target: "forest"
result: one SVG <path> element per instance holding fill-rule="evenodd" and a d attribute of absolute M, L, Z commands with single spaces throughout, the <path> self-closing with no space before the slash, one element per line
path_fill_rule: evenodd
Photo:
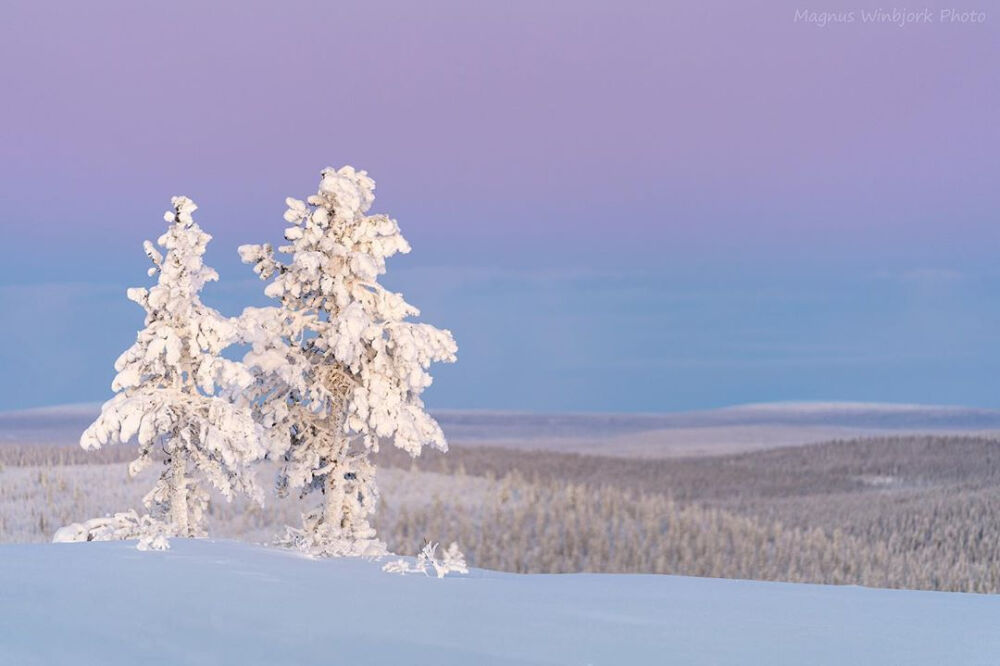
<path fill-rule="evenodd" d="M 399 451 L 383 450 L 377 457 L 377 477 L 382 493 L 373 524 L 391 552 L 414 555 L 424 542 L 459 543 L 471 566 L 515 572 L 632 572 L 991 593 L 1000 591 L 1000 527 L 993 518 L 1000 509 L 1000 442 L 986 437 L 909 436 L 843 441 L 726 456 L 647 460 L 483 447 L 454 447 L 446 454 L 426 452 L 415 460 Z M 127 477 L 127 462 L 134 452 L 128 447 L 110 447 L 93 452 L 65 446 L 1 446 L 0 542 L 48 542 L 59 525 L 129 507 L 138 508 L 149 479 Z M 263 507 L 242 498 L 230 503 L 213 494 L 206 513 L 211 536 L 269 543 L 288 525 L 297 524 L 305 505 L 296 498 L 267 497 Z M 262 465 L 261 477 L 274 471 Z"/>

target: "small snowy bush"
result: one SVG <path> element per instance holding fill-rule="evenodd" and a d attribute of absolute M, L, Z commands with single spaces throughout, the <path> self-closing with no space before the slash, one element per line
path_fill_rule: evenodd
<path fill-rule="evenodd" d="M 439 579 L 450 573 L 468 574 L 468 570 L 464 556 L 459 549 L 457 543 L 453 542 L 443 553 L 440 559 L 435 555 L 439 544 L 427 542 L 417 557 L 415 563 L 411 565 L 408 561 L 402 558 L 389 562 L 383 566 L 383 570 L 390 573 L 406 574 L 411 573 L 421 573 L 428 575 L 428 568 L 432 568 Z"/>

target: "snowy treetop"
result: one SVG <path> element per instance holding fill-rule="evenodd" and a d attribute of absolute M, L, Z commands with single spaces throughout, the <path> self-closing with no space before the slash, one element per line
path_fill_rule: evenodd
<path fill-rule="evenodd" d="M 419 395 L 433 380 L 427 371 L 432 361 L 454 362 L 457 348 L 449 331 L 405 320 L 420 311 L 377 282 L 386 271 L 386 258 L 411 251 L 395 220 L 383 214 L 367 215 L 374 200 L 374 181 L 364 172 L 347 166 L 322 170 L 318 191 L 303 201 L 289 197 L 284 218 L 290 225 L 283 234 L 289 243 L 278 250 L 291 258 L 281 262 L 269 244 L 241 246 L 240 255 L 264 279 L 272 279 L 264 293 L 280 301 L 282 308 L 248 309 L 244 316 L 244 330 L 257 333 L 245 362 L 261 371 L 289 367 L 276 359 L 303 354 L 304 358 L 288 362 L 301 370 L 300 381 L 291 382 L 312 410 L 323 413 L 343 412 L 344 433 L 361 436 L 369 448 L 377 448 L 379 438 L 392 439 L 395 445 L 417 455 L 425 443 L 444 449 L 445 441 L 439 426 L 425 411 Z"/>

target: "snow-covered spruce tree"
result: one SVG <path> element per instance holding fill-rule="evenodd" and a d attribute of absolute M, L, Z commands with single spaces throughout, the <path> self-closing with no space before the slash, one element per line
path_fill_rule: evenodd
<path fill-rule="evenodd" d="M 243 361 L 258 375 L 258 418 L 267 427 L 284 434 L 287 445 L 278 479 L 279 494 L 298 489 L 302 496 L 317 490 L 324 494 L 322 504 L 304 515 L 301 529 L 290 529 L 285 542 L 316 556 L 379 556 L 386 552 L 368 521 L 378 499 L 370 453 L 377 452 L 380 442 L 389 442 L 417 457 L 425 445 L 447 450 L 442 430 L 425 410 L 420 394 L 432 381 L 426 369 L 435 361 L 454 362 L 457 348 L 449 331 L 405 320 L 420 313 L 399 294 L 387 290 L 377 282 L 386 269 L 385 258 L 411 250 L 394 220 L 384 215 L 367 215 L 374 199 L 374 181 L 364 172 L 347 167 L 323 169 L 318 192 L 304 201 L 287 198 L 285 239 L 290 243 L 278 249 L 291 257 L 286 263 L 276 259 L 270 245 L 242 245 L 240 255 L 264 279 L 273 279 L 264 292 L 281 303 L 279 307 L 246 310 L 242 324 L 252 348 Z"/>
<path fill-rule="evenodd" d="M 148 275 L 159 273 L 158 283 L 150 289 L 132 288 L 126 294 L 146 310 L 145 328 L 138 333 L 136 342 L 118 358 L 112 389 L 118 393 L 103 406 L 99 418 L 82 434 L 81 445 L 89 450 L 113 443 L 124 443 L 137 436 L 139 457 L 128 467 L 131 476 L 150 465 L 156 452 L 161 450 L 165 466 L 155 486 L 143 499 L 150 515 L 139 517 L 132 511 L 63 528 L 57 536 L 58 540 L 100 540 L 204 535 L 203 516 L 209 496 L 201 480 L 205 479 L 229 500 L 236 491 L 259 497 L 249 465 L 267 454 L 267 431 L 257 424 L 244 392 L 255 382 L 250 372 L 240 363 L 223 358 L 220 352 L 238 339 L 237 323 L 201 303 L 199 295 L 204 283 L 219 279 L 216 272 L 203 264 L 203 255 L 210 238 L 191 218 L 196 205 L 186 197 L 174 197 L 172 210 L 164 214 L 170 228 L 157 241 L 165 257 L 147 240 L 143 247 L 153 264 Z"/>

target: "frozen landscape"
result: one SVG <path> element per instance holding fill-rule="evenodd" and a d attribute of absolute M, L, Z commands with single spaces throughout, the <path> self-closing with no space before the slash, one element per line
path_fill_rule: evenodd
<path fill-rule="evenodd" d="M 312 560 L 290 552 L 224 541 L 175 540 L 167 552 L 140 553 L 129 543 L 2 546 L 0 555 L 0 664 L 13 666 L 174 664 L 308 665 L 323 664 L 585 664 L 790 665 L 897 664 L 937 666 L 943 664 L 990 665 L 1000 651 L 1000 597 L 991 596 L 639 575 L 515 575 L 473 569 L 468 575 L 440 579 L 418 575 L 402 576 L 381 572 L 378 564 L 354 559 Z"/>
<path fill-rule="evenodd" d="M 816 11 L 789 0 L 469 2 L 61 1 L 3 0 L 0 16 L 0 424 L 0 666 L 1000 666 L 1000 187 L 1000 36 L 994 7 L 861 10 L 836 0 Z"/>
<path fill-rule="evenodd" d="M 990 631 L 1000 617 L 1000 597 L 968 594 L 1000 591 L 1000 540 L 992 520 L 1000 499 L 1000 459 L 995 455 L 1000 412 L 952 407 L 855 403 L 780 403 L 661 415 L 427 412 L 421 394 L 431 383 L 430 364 L 458 359 L 451 331 L 407 320 L 420 312 L 377 283 L 387 256 L 410 249 L 392 218 L 366 215 L 375 184 L 362 170 L 325 168 L 317 193 L 304 201 L 287 198 L 286 265 L 267 244 L 239 247 L 280 306 L 247 309 L 229 318 L 200 302 L 199 291 L 219 275 L 201 261 L 210 237 L 193 220 L 194 202 L 174 196 L 166 234 L 144 246 L 157 285 L 127 292 L 146 311 L 145 326 L 115 364 L 114 397 L 104 403 L 0 413 L 0 664 L 310 663 L 332 660 L 354 663 L 657 663 L 666 658 L 692 664 L 875 661 L 987 663 L 1000 642 Z M 242 361 L 222 354 L 230 346 L 243 346 Z"/>
<path fill-rule="evenodd" d="M 375 457 L 381 497 L 373 524 L 393 552 L 414 555 L 424 540 L 459 543 L 473 567 L 524 573 L 602 572 L 651 573 L 993 593 L 1000 591 L 1000 526 L 993 518 L 1000 510 L 1000 445 L 994 437 L 931 433 L 827 442 L 726 454 L 651 457 L 605 456 L 478 444 L 454 444 L 448 453 L 426 452 L 416 460 L 387 448 Z M 0 543 L 48 543 L 60 526 L 129 509 L 142 510 L 142 498 L 156 477 L 153 468 L 132 477 L 127 471 L 136 449 L 129 444 L 88 452 L 77 446 L 37 443 L 0 445 Z M 270 545 L 309 505 L 295 496 L 282 498 L 266 493 L 263 506 L 239 497 L 231 503 L 215 492 L 205 510 L 209 535 Z M 273 478 L 275 464 L 260 464 L 258 479 Z"/>

